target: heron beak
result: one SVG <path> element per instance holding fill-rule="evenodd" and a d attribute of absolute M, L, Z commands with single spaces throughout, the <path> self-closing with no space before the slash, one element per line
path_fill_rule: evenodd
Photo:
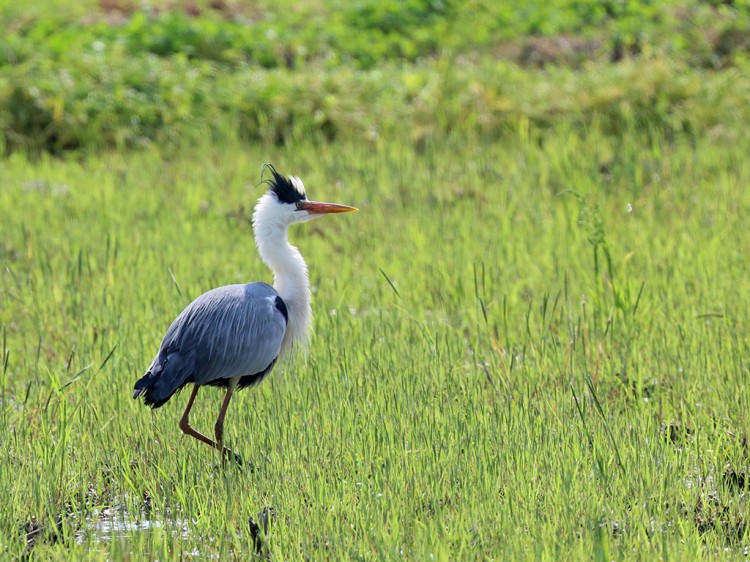
<path fill-rule="evenodd" d="M 326 214 L 341 213 L 357 211 L 358 209 L 350 206 L 331 203 L 309 201 L 305 201 L 299 208 L 306 211 L 311 214 Z"/>

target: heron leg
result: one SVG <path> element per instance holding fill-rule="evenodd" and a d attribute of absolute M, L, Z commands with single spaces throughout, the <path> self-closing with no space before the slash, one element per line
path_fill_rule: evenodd
<path fill-rule="evenodd" d="M 189 423 L 189 413 L 193 405 L 196 396 L 198 392 L 199 386 L 195 385 L 193 389 L 185 410 L 179 424 L 180 429 L 186 434 L 191 436 L 213 447 L 217 447 L 217 444 L 209 438 L 194 429 Z"/>
<path fill-rule="evenodd" d="M 237 383 L 237 380 L 231 380 L 227 388 L 225 396 L 215 426 L 215 436 L 218 447 L 223 451 L 225 458 L 233 456 L 234 460 L 239 464 L 242 464 L 241 458 L 235 453 L 228 448 L 223 446 L 223 425 L 225 416 L 235 387 Z"/>
<path fill-rule="evenodd" d="M 179 424 L 180 429 L 186 434 L 191 436 L 201 441 L 206 444 L 223 452 L 225 458 L 230 455 L 234 456 L 235 461 L 241 464 L 240 457 L 227 448 L 223 447 L 220 442 L 216 442 L 194 429 L 189 423 L 189 413 L 192 407 L 199 388 L 196 384 L 193 389 L 185 410 Z M 223 423 L 223 416 L 232 393 L 228 391 L 228 395 L 225 399 L 225 403 L 222 407 L 222 414 L 220 414 L 220 419 Z"/>
<path fill-rule="evenodd" d="M 215 425 L 215 435 L 217 443 L 222 444 L 223 442 L 223 426 L 224 420 L 229 403 L 230 402 L 234 387 L 234 385 L 230 383 L 230 384 L 227 388 L 224 400 Z"/>

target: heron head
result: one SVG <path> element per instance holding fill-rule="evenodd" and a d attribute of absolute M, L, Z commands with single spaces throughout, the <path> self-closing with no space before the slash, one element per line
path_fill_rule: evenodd
<path fill-rule="evenodd" d="M 308 221 L 329 214 L 356 211 L 356 208 L 344 205 L 311 201 L 307 199 L 305 188 L 300 178 L 296 176 L 281 176 L 271 164 L 264 164 L 263 171 L 267 168 L 271 171 L 273 177 L 263 181 L 269 185 L 268 191 L 260 200 L 255 212 L 272 215 L 275 220 L 285 225 Z"/>

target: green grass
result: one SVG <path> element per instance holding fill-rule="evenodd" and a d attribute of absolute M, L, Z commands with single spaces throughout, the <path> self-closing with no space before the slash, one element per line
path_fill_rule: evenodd
<path fill-rule="evenodd" d="M 0 317 L 3 365 L 0 380 L 0 558 L 19 557 L 27 547 L 25 527 L 33 518 L 44 527 L 31 551 L 36 559 L 163 559 L 246 556 L 254 549 L 248 520 L 269 505 L 274 509 L 264 546 L 274 559 L 647 559 L 740 558 L 748 544 L 749 288 L 747 219 L 750 212 L 750 141 L 729 121 L 713 136 L 664 135 L 632 124 L 615 137 L 596 128 L 522 126 L 497 142 L 456 136 L 415 145 L 396 136 L 369 143 L 310 144 L 268 149 L 229 143 L 170 152 L 106 153 L 68 160 L 11 155 L 0 168 Z M 215 285 L 271 278 L 255 253 L 248 217 L 257 196 L 260 162 L 303 177 L 311 197 L 356 205 L 361 212 L 296 227 L 290 236 L 308 260 L 314 292 L 315 335 L 307 360 L 281 366 L 261 386 L 236 394 L 227 416 L 225 441 L 257 467 L 254 472 L 220 468 L 216 453 L 180 433 L 177 423 L 187 397 L 184 393 L 153 413 L 131 398 L 132 385 L 151 360 L 169 323 L 189 300 Z M 210 432 L 222 393 L 204 388 L 192 413 L 195 427 Z M 151 527 L 144 529 L 145 505 L 149 503 Z"/>

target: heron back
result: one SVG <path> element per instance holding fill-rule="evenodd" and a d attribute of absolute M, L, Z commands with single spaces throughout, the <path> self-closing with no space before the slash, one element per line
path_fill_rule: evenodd
<path fill-rule="evenodd" d="M 240 378 L 243 386 L 260 381 L 271 369 L 280 351 L 288 319 L 287 307 L 274 288 L 264 282 L 240 285 L 230 285 L 211 290 L 197 298 L 178 316 L 167 331 L 157 355 L 146 373 L 135 385 L 134 398 L 145 394 L 145 402 L 155 408 L 165 403 L 175 392 L 189 383 L 200 385 L 224 385 L 234 378 Z"/>

